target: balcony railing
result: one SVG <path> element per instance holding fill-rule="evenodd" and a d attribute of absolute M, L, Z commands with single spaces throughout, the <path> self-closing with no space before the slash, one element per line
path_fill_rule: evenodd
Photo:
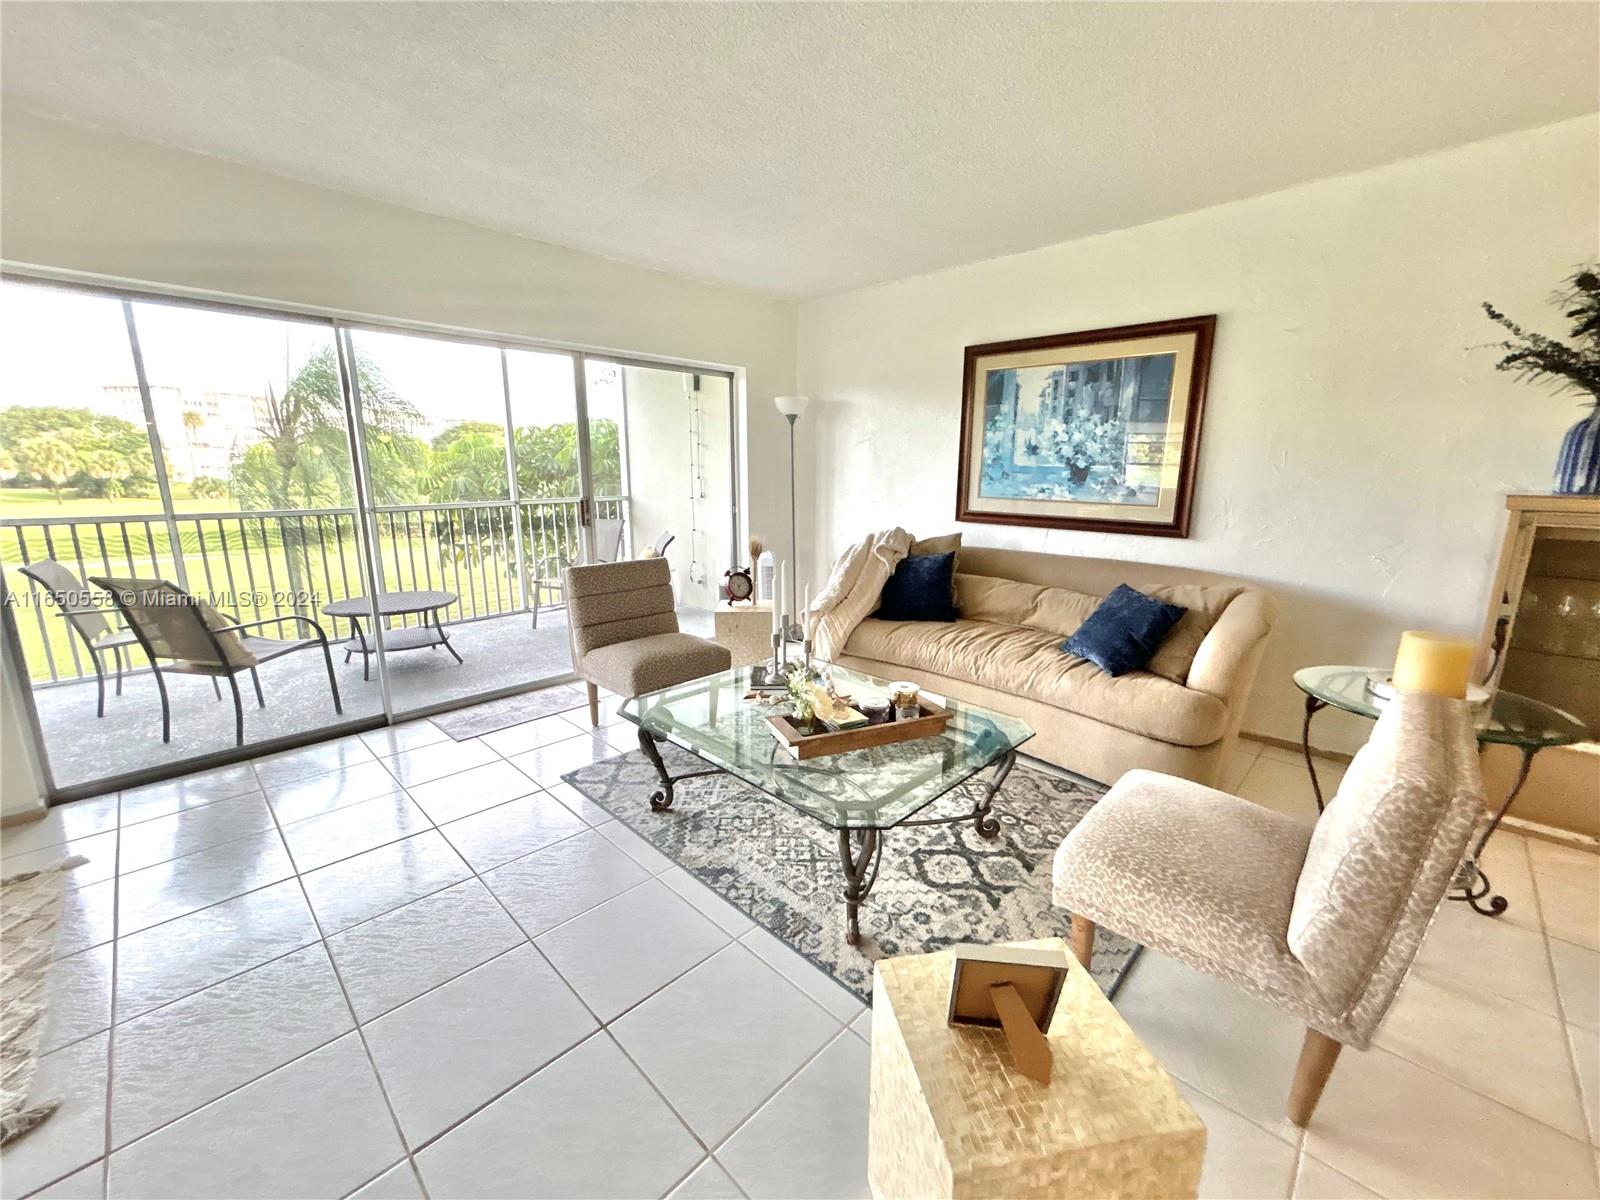
<path fill-rule="evenodd" d="M 92 575 L 171 579 L 220 608 L 252 621 L 299 612 L 316 616 L 324 603 L 366 594 L 355 509 L 325 508 L 197 513 L 0 519 L 0 558 L 31 678 L 36 684 L 66 682 L 94 676 L 86 650 L 46 596 L 18 568 L 45 558 L 60 561 L 86 582 Z M 560 568 L 582 558 L 578 497 L 532 500 L 381 506 L 373 512 L 375 558 L 381 590 L 445 589 L 460 597 L 443 615 L 447 624 L 479 620 L 560 604 Z M 628 522 L 628 497 L 597 498 L 596 517 Z"/>

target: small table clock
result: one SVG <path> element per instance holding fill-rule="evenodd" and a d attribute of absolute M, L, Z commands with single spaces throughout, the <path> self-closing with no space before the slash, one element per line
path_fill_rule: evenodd
<path fill-rule="evenodd" d="M 745 568 L 735 568 L 725 572 L 724 590 L 730 602 L 752 602 L 755 589 L 751 571 Z"/>

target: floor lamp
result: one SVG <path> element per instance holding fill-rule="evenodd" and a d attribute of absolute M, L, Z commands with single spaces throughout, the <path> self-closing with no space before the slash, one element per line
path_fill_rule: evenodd
<path fill-rule="evenodd" d="M 789 611 L 791 622 L 785 630 L 786 637 L 792 641 L 804 639 L 805 635 L 801 624 L 797 601 L 798 589 L 798 566 L 796 504 L 795 437 L 795 425 L 808 406 L 809 398 L 802 396 L 780 396 L 775 398 L 775 406 L 788 422 L 789 436 L 791 520 L 791 560 L 794 568 L 789 572 L 791 593 Z M 775 603 L 782 604 L 782 597 L 775 597 Z"/>

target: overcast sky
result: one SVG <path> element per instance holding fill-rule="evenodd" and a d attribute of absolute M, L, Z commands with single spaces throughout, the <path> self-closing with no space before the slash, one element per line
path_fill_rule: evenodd
<path fill-rule="evenodd" d="M 123 402 L 108 397 L 106 389 L 134 387 L 136 380 L 120 301 L 83 293 L 11 283 L 0 286 L 0 405 L 53 405 L 124 414 Z M 152 303 L 136 303 L 134 309 L 147 378 L 152 388 L 176 388 L 196 402 L 207 391 L 246 396 L 263 396 L 269 386 L 281 394 L 291 373 L 312 355 L 332 345 L 332 331 L 325 325 Z M 354 332 L 357 351 L 371 357 L 397 392 L 423 412 L 425 437 L 460 420 L 503 421 L 503 397 L 499 353 L 492 348 L 411 335 Z M 508 363 L 516 425 L 571 422 L 575 404 L 571 360 L 565 355 L 513 350 Z M 592 416 L 618 416 L 616 370 L 591 363 L 590 407 Z"/>

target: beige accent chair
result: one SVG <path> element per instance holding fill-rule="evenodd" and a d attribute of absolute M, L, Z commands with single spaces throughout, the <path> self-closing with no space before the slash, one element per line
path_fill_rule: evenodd
<path fill-rule="evenodd" d="M 1024 719 L 1035 731 L 1026 753 L 1092 779 L 1112 784 L 1131 768 L 1148 768 L 1215 786 L 1232 749 L 1278 607 L 1272 596 L 1240 579 L 1178 567 L 980 547 L 960 548 L 955 579 L 960 619 L 953 622 L 888 622 L 869 617 L 859 622 L 831 661 L 878 676 L 908 680 L 941 695 L 990 707 Z M 1115 678 L 1059 648 L 1107 594 L 1123 583 L 1188 609 L 1146 669 Z M 913 545 L 918 553 L 943 538 Z"/>
<path fill-rule="evenodd" d="M 1476 743 L 1465 703 L 1431 695 L 1403 693 L 1387 706 L 1316 826 L 1199 785 L 1146 771 L 1126 774 L 1066 837 L 1054 860 L 1054 903 L 1071 913 L 1075 954 L 1087 966 L 1099 924 L 1229 982 L 1304 1021 L 1308 1028 L 1286 1109 L 1295 1125 L 1307 1124 L 1343 1044 L 1365 1050 L 1393 1000 L 1459 863 L 1483 803 Z"/>
<path fill-rule="evenodd" d="M 679 631 L 674 605 L 669 562 L 662 557 L 568 568 L 564 574 L 574 670 L 586 683 L 592 724 L 599 725 L 599 687 L 625 697 L 633 697 L 730 669 L 731 653 L 726 647 Z"/>

